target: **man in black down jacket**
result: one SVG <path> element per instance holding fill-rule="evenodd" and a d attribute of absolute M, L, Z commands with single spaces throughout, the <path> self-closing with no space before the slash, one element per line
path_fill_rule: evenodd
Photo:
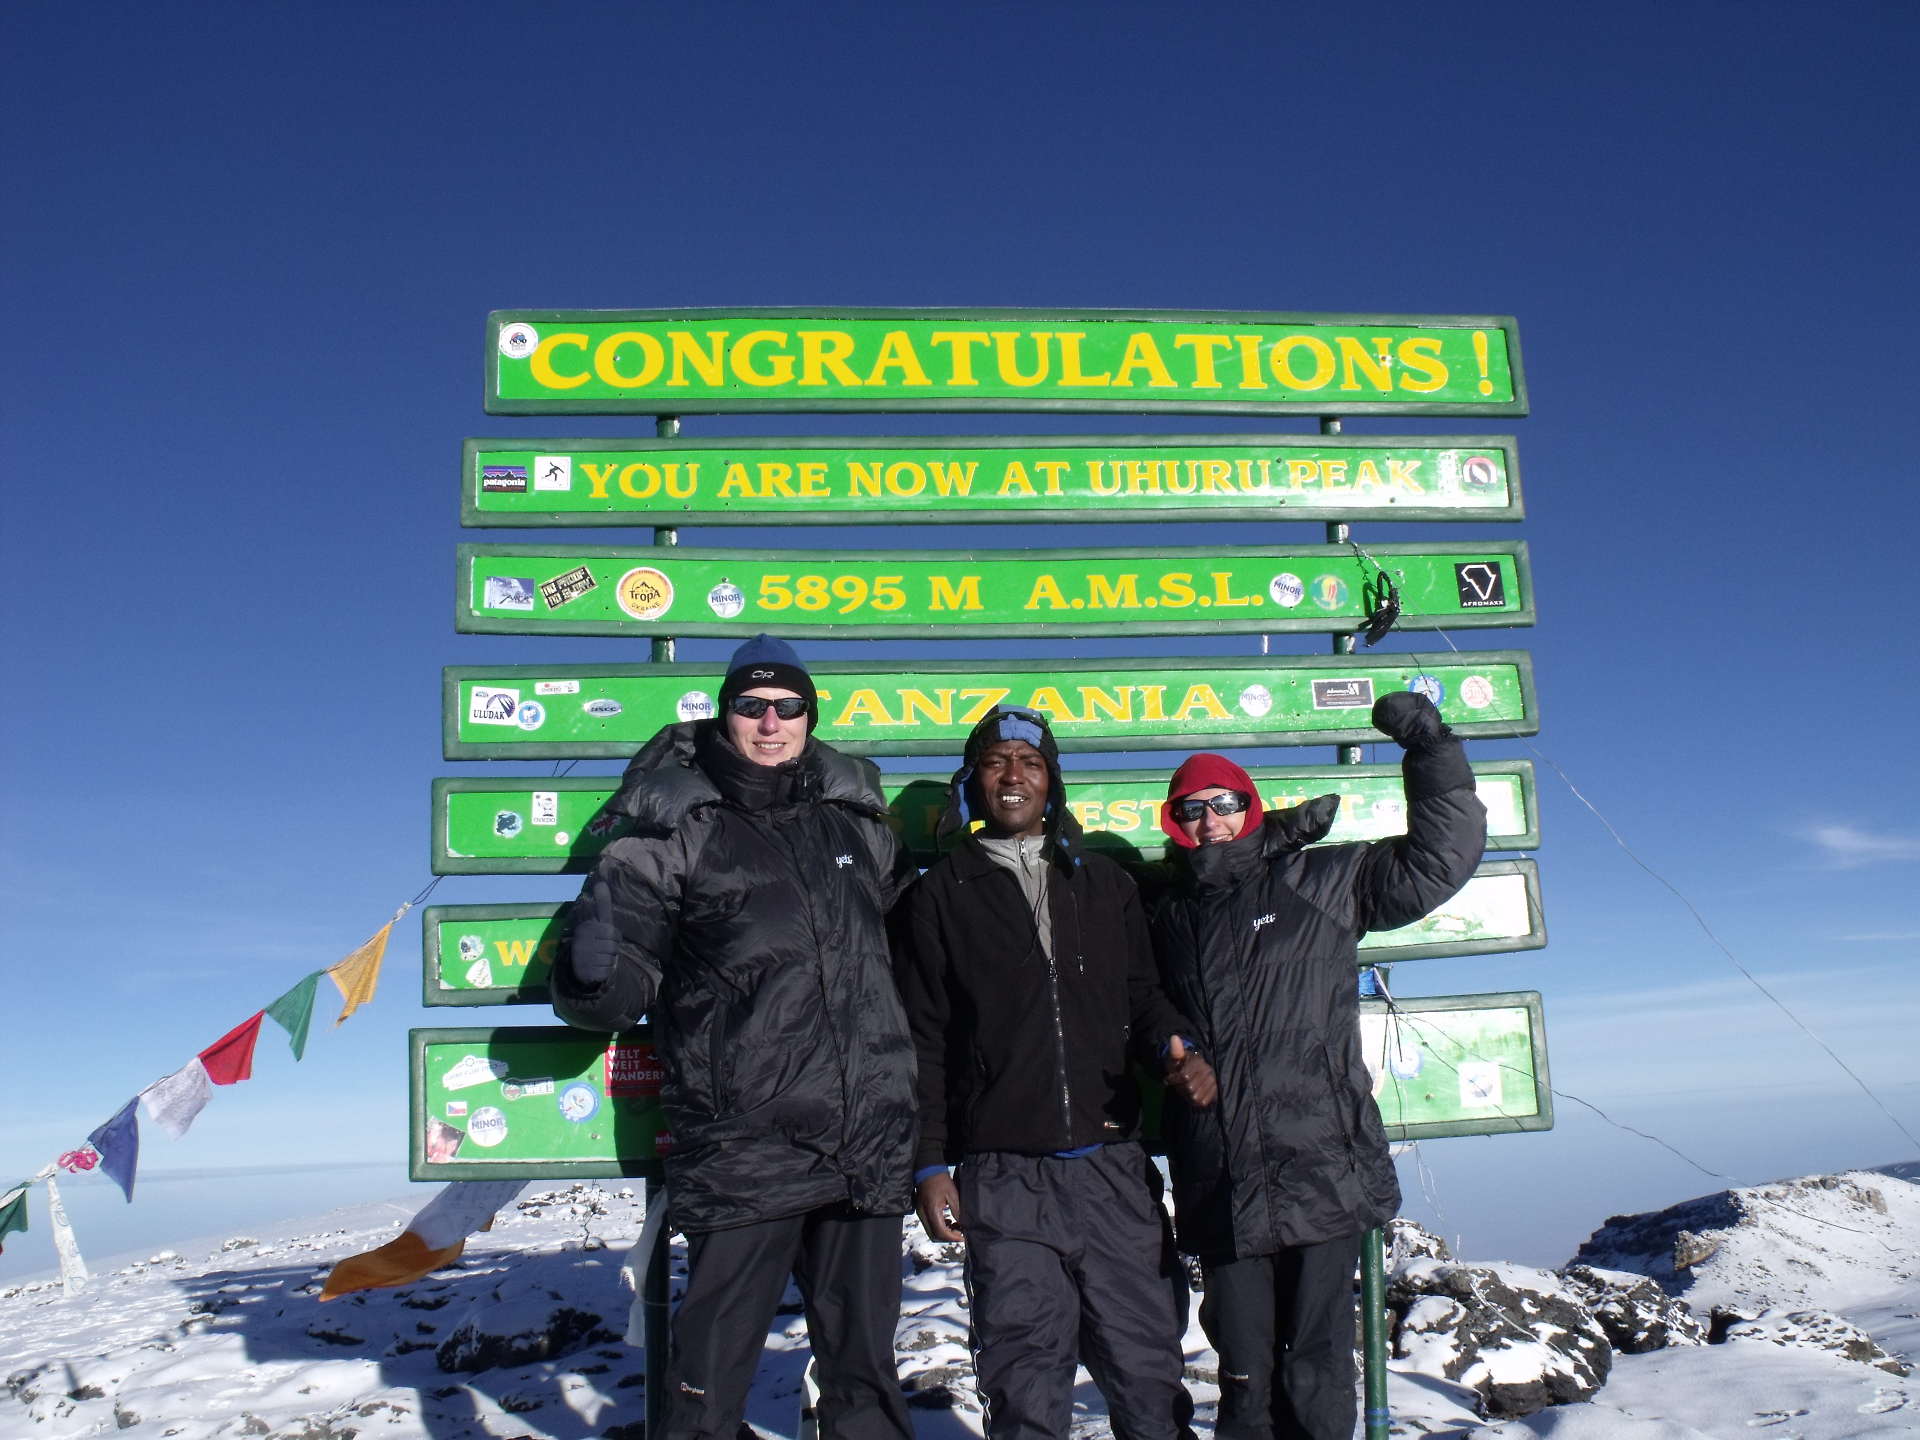
<path fill-rule="evenodd" d="M 1190 1029 L 1160 991 L 1136 886 L 1111 860 L 1081 853 L 1047 721 L 1035 711 L 997 708 L 975 727 L 953 782 L 942 832 L 959 834 L 957 848 L 928 871 L 907 899 L 900 979 L 919 1059 L 918 1206 L 933 1239 L 965 1242 L 976 1368 L 989 1440 L 1066 1440 L 1076 1359 L 1086 1364 L 1106 1399 L 1118 1440 L 1170 1440 L 1187 1434 L 1192 1407 L 1182 1383 L 1181 1312 L 1185 1285 L 1158 1200 L 1158 1177 L 1137 1141 L 1139 1098 L 1130 1066 L 1148 1062 L 1197 1105 L 1213 1099 L 1212 1071 L 1185 1047 Z M 966 832 L 973 815 L 986 821 L 980 836 Z"/>
<path fill-rule="evenodd" d="M 1259 795 L 1244 771 L 1220 755 L 1196 755 L 1173 777 L 1162 825 L 1184 849 L 1187 873 L 1154 914 L 1154 938 L 1169 994 L 1199 1025 L 1197 1039 L 1219 1072 L 1220 1103 L 1202 1112 L 1170 1098 L 1165 1116 L 1181 1249 L 1201 1257 L 1207 1282 L 1200 1317 L 1222 1360 L 1219 1436 L 1350 1440 L 1356 1417 L 1351 1351 L 1355 1314 L 1352 1284 L 1362 1233 L 1394 1216 L 1401 1198 L 1359 1041 L 1356 946 L 1360 935 L 1410 924 L 1455 893 L 1471 875 L 1483 851 L 1486 818 L 1461 746 L 1425 696 L 1396 692 L 1375 704 L 1372 723 L 1402 745 L 1409 828 L 1401 838 L 1306 849 L 1330 829 L 1339 801 L 1331 795 L 1261 818 Z"/>
<path fill-rule="evenodd" d="M 737 649 L 719 697 L 719 718 L 666 726 L 635 756 L 609 809 L 634 826 L 605 849 L 584 886 L 567 951 L 553 978 L 554 1010 L 568 1023 L 593 1030 L 626 1031 L 650 1012 L 667 1073 L 661 1099 L 675 1143 L 665 1162 L 669 1222 L 688 1236 L 689 1282 L 674 1321 L 664 1440 L 734 1440 L 765 1334 L 791 1274 L 800 1286 L 821 1387 L 819 1430 L 835 1440 L 894 1440 L 911 1435 L 892 1352 L 899 1301 L 902 1216 L 909 1205 L 914 1119 L 912 1046 L 891 972 L 885 915 L 913 871 L 888 828 L 876 770 L 810 738 L 817 709 L 814 684 L 788 644 L 763 635 Z"/>

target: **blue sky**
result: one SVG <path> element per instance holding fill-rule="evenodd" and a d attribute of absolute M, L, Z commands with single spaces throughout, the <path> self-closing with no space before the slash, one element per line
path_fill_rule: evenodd
<path fill-rule="evenodd" d="M 27 1174 L 305 973 L 343 956 L 427 881 L 428 779 L 464 768 L 439 759 L 438 669 L 446 663 L 643 658 L 637 642 L 456 636 L 450 624 L 460 437 L 553 432 L 480 412 L 484 316 L 493 307 L 803 304 L 1104 306 L 1517 315 L 1535 414 L 1482 427 L 1518 433 L 1530 515 L 1521 527 L 1359 526 L 1362 542 L 1477 534 L 1530 541 L 1540 625 L 1458 638 L 1533 652 L 1546 724 L 1536 744 L 1919 1134 L 1912 1036 L 1920 926 L 1909 539 L 1915 528 L 1909 350 L 1917 209 L 1910 98 L 1920 25 L 1904 5 L 1367 6 L 1337 15 L 1296 5 L 265 6 L 30 6 L 10 16 L 8 294 L 5 565 L 13 580 L 1 932 L 13 957 L 0 1044 L 15 1096 L 0 1116 L 0 1172 Z M 1899 1131 L 1728 963 L 1543 766 L 1547 951 L 1401 966 L 1400 992 L 1544 991 L 1556 1084 L 1738 1179 L 1915 1158 Z M 405 1031 L 440 1018 L 418 1007 L 414 916 L 397 931 L 380 1000 L 335 1032 L 322 1021 L 299 1067 L 269 1028 L 252 1083 L 221 1094 L 184 1142 L 146 1135 L 151 1170 L 390 1160 L 402 1192 Z M 1556 1262 L 1609 1213 L 1675 1200 L 1719 1183 L 1564 1101 L 1551 1134 L 1428 1143 L 1422 1213 L 1481 1253 Z M 1195 430 L 1210 422 L 885 416 L 696 418 L 690 435 Z M 1100 528 L 1096 543 L 1317 541 L 1316 526 Z M 436 901 L 561 898 L 571 881 L 452 879 Z M 846 544 L 962 544 L 974 531 L 842 534 Z M 1350 433 L 1449 431 L 1460 423 L 1369 420 Z M 645 420 L 568 422 L 577 434 L 646 434 Z M 706 530 L 687 543 L 748 545 L 769 535 Z M 1062 527 L 993 543 L 1085 543 Z M 0 1264 L 24 1264 L 46 1240 L 37 1226 Z M 1193 645 L 1131 643 L 1098 653 L 1176 653 Z M 910 653 L 816 644 L 811 656 Z M 1256 759 L 1324 764 L 1312 748 Z"/>

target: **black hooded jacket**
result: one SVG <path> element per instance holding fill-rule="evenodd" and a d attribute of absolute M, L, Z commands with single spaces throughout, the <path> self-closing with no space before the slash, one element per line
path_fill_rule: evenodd
<path fill-rule="evenodd" d="M 945 831 L 960 833 L 956 847 L 927 871 L 902 903 L 906 923 L 898 928 L 900 983 L 918 1055 L 919 1137 L 914 1169 L 957 1161 L 969 1152 L 1002 1151 L 1042 1154 L 1137 1138 L 1140 1102 L 1131 1066 L 1139 1062 L 1156 1071 L 1169 1038 L 1194 1032 L 1160 989 L 1143 908 L 1133 881 L 1116 863 L 1079 849 L 1080 829 L 1065 806 L 1061 774 L 1050 743 L 1045 748 L 1052 801 L 1044 835 L 1053 959 L 1044 953 L 1019 879 L 992 858 L 958 820 L 969 766 L 957 776 Z"/>
<path fill-rule="evenodd" d="M 1164 1114 L 1182 1250 L 1213 1259 L 1260 1255 L 1348 1236 L 1382 1224 L 1398 1209 L 1400 1193 L 1359 1040 L 1356 943 L 1365 932 L 1409 925 L 1456 892 L 1472 874 L 1484 847 L 1485 817 L 1458 741 L 1449 739 L 1428 752 L 1404 757 L 1410 827 L 1403 838 L 1306 849 L 1329 831 L 1339 802 L 1330 795 L 1266 817 L 1258 834 L 1185 852 L 1185 873 L 1154 912 L 1154 941 L 1170 996 L 1199 1026 L 1197 1037 L 1217 1073 L 1220 1099 L 1208 1110 L 1195 1110 L 1170 1093 Z"/>
<path fill-rule="evenodd" d="M 675 1228 L 699 1232 L 778 1218 L 841 1201 L 867 1213 L 898 1214 L 909 1208 L 913 1127 L 913 1051 L 892 975 L 885 916 L 913 870 L 888 827 L 876 769 L 813 740 L 798 759 L 778 767 L 758 767 L 727 744 L 717 720 L 667 726 L 635 756 L 609 809 L 633 819 L 635 831 L 606 847 L 582 895 L 604 880 L 621 942 L 616 970 L 604 985 L 584 991 L 565 962 L 554 968 L 554 1009 L 561 1019 L 589 1030 L 626 1031 L 650 1012 L 667 1073 L 661 1100 L 675 1142 L 666 1159 L 670 1214 Z"/>

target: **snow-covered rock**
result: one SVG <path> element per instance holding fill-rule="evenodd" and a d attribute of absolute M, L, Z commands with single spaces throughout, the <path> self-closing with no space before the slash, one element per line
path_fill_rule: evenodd
<path fill-rule="evenodd" d="M 1526 1416 L 1547 1407 L 1588 1400 L 1604 1383 L 1612 1365 L 1612 1349 L 1606 1334 L 1578 1295 L 1553 1272 L 1502 1263 L 1474 1265 L 1421 1257 L 1401 1265 L 1389 1279 L 1388 1304 L 1395 1313 L 1393 1351 L 1409 1368 L 1462 1384 L 1477 1394 L 1482 1415 L 1496 1418 Z"/>
<path fill-rule="evenodd" d="M 1697 1345 L 1707 1343 L 1707 1330 L 1685 1302 L 1670 1297 L 1658 1283 L 1647 1276 L 1577 1264 L 1559 1272 L 1569 1288 L 1587 1306 L 1616 1351 L 1636 1355 L 1672 1345 Z"/>
<path fill-rule="evenodd" d="M 1872 1366 L 1903 1378 L 1911 1374 L 1911 1367 L 1882 1349 L 1866 1332 L 1842 1318 L 1821 1310 L 1766 1309 L 1750 1317 L 1721 1306 L 1712 1313 L 1712 1343 L 1743 1344 L 1760 1342 L 1824 1350 L 1847 1359 Z"/>

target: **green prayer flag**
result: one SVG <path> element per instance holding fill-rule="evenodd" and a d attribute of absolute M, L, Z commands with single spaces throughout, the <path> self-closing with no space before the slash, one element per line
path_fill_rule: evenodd
<path fill-rule="evenodd" d="M 27 1189 L 24 1184 L 0 1205 L 0 1243 L 10 1233 L 28 1231 Z"/>
<path fill-rule="evenodd" d="M 266 1014 L 289 1033 L 291 1050 L 297 1061 L 302 1059 L 311 1021 L 318 982 L 323 972 L 315 971 L 272 1003 L 266 1010 Z"/>

